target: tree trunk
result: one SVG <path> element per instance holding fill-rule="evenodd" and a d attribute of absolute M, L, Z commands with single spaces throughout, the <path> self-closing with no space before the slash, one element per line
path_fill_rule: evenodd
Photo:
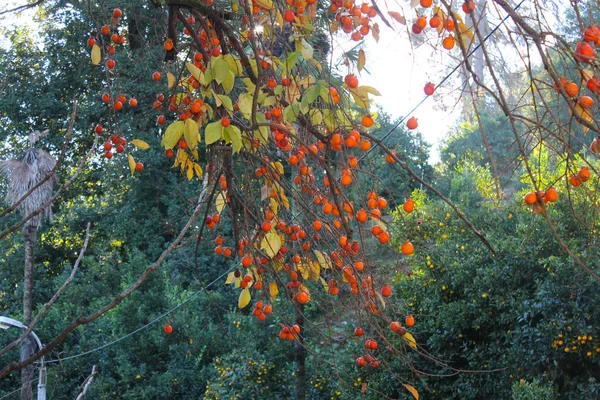
<path fill-rule="evenodd" d="M 34 255 L 34 249 L 36 241 L 37 229 L 31 226 L 26 226 L 23 230 L 25 256 L 24 259 L 24 274 L 23 313 L 23 325 L 29 325 L 32 319 L 33 297 L 33 277 Z M 32 384 L 33 374 L 33 366 L 31 365 L 22 369 L 21 374 L 22 379 L 21 400 L 33 400 Z M 35 343 L 29 335 L 21 344 L 20 360 L 24 361 L 33 355 Z"/>
<path fill-rule="evenodd" d="M 304 333 L 304 327 L 303 323 L 304 319 L 302 312 L 304 308 L 302 305 L 298 304 L 295 309 L 295 322 L 300 328 L 300 335 L 298 335 L 295 345 L 295 362 L 296 366 L 295 377 L 295 400 L 306 400 L 306 372 L 305 368 L 306 352 L 304 346 L 304 341 L 302 336 Z"/>

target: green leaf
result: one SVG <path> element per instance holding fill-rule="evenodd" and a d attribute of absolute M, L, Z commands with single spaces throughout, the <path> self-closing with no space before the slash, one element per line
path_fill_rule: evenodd
<path fill-rule="evenodd" d="M 238 99 L 238 103 L 239 109 L 242 114 L 246 119 L 250 120 L 251 118 L 252 110 L 253 98 L 250 94 L 246 93 L 242 93 L 239 97 Z"/>
<path fill-rule="evenodd" d="M 211 68 L 214 76 L 217 83 L 222 84 L 226 78 L 229 72 L 229 68 L 227 64 L 222 57 L 211 60 Z"/>
<path fill-rule="evenodd" d="M 223 56 L 224 61 L 226 62 L 228 66 L 230 71 L 234 73 L 235 76 L 240 76 L 243 72 L 241 63 L 239 59 L 235 56 L 230 53 Z"/>
<path fill-rule="evenodd" d="M 289 72 L 295 67 L 298 61 L 299 57 L 299 53 L 297 52 L 293 52 L 288 55 L 288 56 L 285 63 L 286 71 Z"/>
<path fill-rule="evenodd" d="M 215 102 L 217 106 L 218 107 L 222 105 L 227 111 L 232 112 L 233 112 L 233 106 L 232 101 L 228 96 L 220 94 L 214 93 L 213 93 L 215 97 Z"/>
<path fill-rule="evenodd" d="M 216 121 L 211 123 L 206 126 L 205 131 L 205 140 L 207 145 L 214 143 L 222 139 L 223 135 L 223 127 L 220 121 Z"/>
<path fill-rule="evenodd" d="M 135 139 L 130 142 L 130 143 L 134 145 L 135 147 L 143 150 L 148 149 L 150 148 L 149 144 L 139 139 Z"/>
<path fill-rule="evenodd" d="M 296 120 L 300 113 L 301 104 L 299 103 L 293 103 L 285 108 L 283 112 L 283 117 L 284 121 L 288 123 L 292 123 Z"/>
<path fill-rule="evenodd" d="M 102 56 L 101 55 L 101 48 L 96 44 L 94 44 L 91 51 L 91 60 L 93 65 L 98 65 L 101 61 Z"/>
<path fill-rule="evenodd" d="M 277 100 L 275 96 L 268 96 L 263 100 L 261 104 L 265 107 L 268 107 L 276 104 Z"/>
<path fill-rule="evenodd" d="M 206 69 L 204 72 L 204 85 L 207 85 L 214 79 L 214 75 L 211 68 L 206 68 Z"/>
<path fill-rule="evenodd" d="M 319 125 L 323 120 L 323 116 L 320 110 L 316 109 L 314 109 L 309 112 L 310 118 L 311 116 L 311 121 L 314 126 Z"/>
<path fill-rule="evenodd" d="M 237 126 L 231 125 L 224 129 L 223 134 L 225 140 L 232 143 L 234 153 L 238 153 L 242 146 L 242 138 L 240 129 Z"/>
<path fill-rule="evenodd" d="M 302 102 L 301 100 L 302 107 L 307 107 L 311 105 L 319 96 L 320 92 L 320 88 L 318 85 L 314 85 L 305 90 L 302 96 Z"/>
<path fill-rule="evenodd" d="M 266 144 L 268 140 L 269 136 L 269 128 L 265 126 L 261 126 L 258 130 L 254 131 L 261 143 Z M 260 123 L 262 123 L 267 122 L 266 117 L 263 113 L 257 112 L 256 115 L 256 121 Z"/>
<path fill-rule="evenodd" d="M 233 72 L 229 71 L 228 71 L 227 75 L 224 81 L 223 82 L 223 87 L 225 91 L 226 94 L 229 94 L 233 89 L 235 82 L 235 76 Z"/>
<path fill-rule="evenodd" d="M 202 84 L 204 84 L 202 71 L 200 69 L 190 62 L 186 62 L 186 66 L 191 75 Z"/>
<path fill-rule="evenodd" d="M 251 296 L 250 292 L 248 288 L 246 288 L 241 291 L 238 302 L 238 307 L 241 309 L 245 307 L 249 304 L 251 300 Z"/>
<path fill-rule="evenodd" d="M 183 133 L 184 129 L 184 121 L 176 121 L 168 126 L 162 139 L 161 143 L 166 150 L 174 148 L 177 143 L 181 137 Z"/>
<path fill-rule="evenodd" d="M 190 149 L 195 149 L 199 141 L 199 128 L 197 123 L 191 118 L 187 118 L 185 122 L 184 129 L 184 137 Z"/>
<path fill-rule="evenodd" d="M 301 43 L 301 51 L 302 55 L 305 60 L 309 60 L 313 59 L 314 51 L 311 45 L 303 38 L 300 43 Z"/>

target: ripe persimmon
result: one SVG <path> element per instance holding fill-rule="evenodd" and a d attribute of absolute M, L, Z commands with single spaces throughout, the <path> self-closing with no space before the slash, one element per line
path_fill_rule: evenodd
<path fill-rule="evenodd" d="M 401 249 L 402 254 L 407 255 L 413 254 L 414 250 L 414 246 L 411 242 L 407 240 L 402 244 Z"/>
<path fill-rule="evenodd" d="M 578 173 L 579 180 L 584 183 L 588 181 L 590 179 L 591 175 L 591 174 L 588 168 L 588 167 L 583 166 Z"/>
<path fill-rule="evenodd" d="M 527 205 L 531 205 L 537 202 L 538 198 L 536 194 L 533 192 L 529 192 L 524 196 L 524 200 Z"/>
<path fill-rule="evenodd" d="M 363 126 L 367 128 L 371 127 L 374 123 L 374 121 L 371 115 L 368 114 L 363 116 L 361 122 Z M 361 147 L 362 149 L 362 146 Z"/>
<path fill-rule="evenodd" d="M 391 295 L 392 291 L 392 289 L 390 285 L 388 284 L 381 289 L 381 293 L 383 297 L 388 297 Z"/>
<path fill-rule="evenodd" d="M 298 294 L 296 298 L 297 302 L 301 304 L 305 304 L 308 303 L 309 299 L 308 294 L 305 292 L 303 291 L 299 293 Z"/>
<path fill-rule="evenodd" d="M 410 199 L 407 199 L 403 205 L 403 210 L 408 213 L 411 213 L 414 209 L 415 205 L 413 200 L 409 198 Z"/>
<path fill-rule="evenodd" d="M 589 96 L 583 96 L 579 99 L 578 103 L 582 108 L 586 109 L 591 108 L 594 104 L 594 100 Z"/>
<path fill-rule="evenodd" d="M 555 202 L 558 198 L 558 191 L 553 187 L 552 187 L 548 189 L 545 194 L 545 200 L 548 202 Z"/>
<path fill-rule="evenodd" d="M 445 49 L 450 50 L 455 47 L 455 40 L 453 36 L 449 36 L 445 38 L 444 37 L 442 44 L 442 45 Z"/>
<path fill-rule="evenodd" d="M 441 19 L 437 16 L 432 16 L 434 17 L 430 18 L 429 23 L 430 27 L 435 28 L 439 27 L 441 23 Z"/>
<path fill-rule="evenodd" d="M 418 122 L 416 118 L 414 117 L 412 117 L 408 119 L 407 124 L 407 128 L 411 130 L 413 130 L 417 128 L 418 126 Z"/>

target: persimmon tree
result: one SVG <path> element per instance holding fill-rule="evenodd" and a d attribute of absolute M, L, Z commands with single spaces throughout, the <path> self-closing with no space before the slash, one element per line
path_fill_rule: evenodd
<path fill-rule="evenodd" d="M 337 309 L 351 312 L 359 349 L 351 348 L 358 367 L 384 368 L 418 399 L 411 377 L 394 374 L 386 359 L 405 357 L 410 350 L 428 356 L 413 331 L 419 321 L 392 302 L 391 274 L 375 262 L 383 252 L 397 260 L 398 269 L 405 270 L 418 246 L 412 244 L 420 219 L 406 218 L 416 209 L 410 193 L 394 193 L 381 178 L 381 165 L 373 157 L 385 158 L 388 168 L 405 173 L 434 196 L 443 200 L 489 253 L 495 254 L 494 245 L 445 194 L 410 168 L 409 162 L 386 146 L 385 138 L 371 134 L 378 116 L 370 110 L 378 89 L 361 84 L 361 74 L 369 63 L 363 49 L 345 58 L 343 71 L 334 71 L 329 46 L 340 40 L 360 41 L 368 37 L 378 40 L 383 24 L 404 32 L 416 43 L 426 35 L 436 52 L 453 55 L 466 72 L 474 113 L 487 148 L 487 139 L 479 117 L 486 100 L 495 103 L 506 117 L 531 191 L 523 201 L 546 222 L 557 243 L 579 267 L 600 281 L 597 270 L 569 244 L 545 210 L 562 197 L 571 199 L 575 219 L 577 205 L 585 202 L 597 208 L 597 196 L 586 181 L 597 182 L 597 159 L 600 140 L 579 135 L 580 130 L 590 136 L 600 133 L 592 108 L 598 96 L 595 45 L 600 43 L 598 27 L 585 23 L 578 3 L 572 3 L 573 14 L 581 26 L 578 41 L 571 43 L 545 23 L 542 4 L 533 3 L 533 13 L 503 0 L 484 2 L 411 1 L 404 9 L 387 9 L 373 1 L 358 5 L 350 0 L 333 2 L 264 0 L 221 2 L 193 0 L 152 1 L 152 5 L 165 9 L 164 61 L 148 79 L 156 82 L 156 94 L 152 101 L 121 93 L 132 77 L 121 73 L 121 63 L 129 61 L 124 19 L 131 18 L 118 8 L 89 7 L 95 24 L 84 46 L 105 81 L 105 90 L 98 95 L 106 105 L 106 117 L 91 128 L 107 163 L 128 163 L 132 176 L 146 173 L 140 155 L 151 146 L 137 136 L 131 136 L 119 125 L 120 113 L 129 107 L 155 114 L 164 155 L 190 184 L 203 187 L 191 216 L 169 248 L 129 286 L 96 312 L 76 319 L 42 350 L 28 360 L 6 366 L 0 376 L 28 365 L 54 349 L 73 329 L 93 321 L 127 299 L 175 248 L 214 239 L 215 254 L 236 263 L 224 282 L 238 290 L 238 308 L 250 308 L 259 321 L 268 321 L 275 314 L 282 322 L 279 338 L 295 342 L 298 365 L 301 369 L 306 337 L 331 337 L 335 327 L 316 323 L 305 317 L 308 306 L 333 315 Z M 497 25 L 505 34 L 518 66 L 528 75 L 522 92 L 510 96 L 490 54 L 489 35 L 484 35 L 477 19 L 493 11 L 505 19 Z M 536 155 L 548 151 L 557 166 L 551 180 L 536 174 Z M 419 109 L 405 119 L 407 130 L 418 129 Z M 475 73 L 469 57 L 477 50 L 485 67 Z M 425 95 L 430 96 L 445 86 L 423 82 Z M 497 200 L 501 200 L 502 178 L 494 167 Z M 540 73 L 531 66 L 533 52 L 546 70 Z M 223 220 L 228 220 L 230 242 L 224 239 Z M 336 369 L 335 357 L 319 360 Z M 585 224 L 591 230 L 597 229 L 598 220 Z M 394 210 L 400 223 L 389 217 Z M 567 119 L 561 109 L 566 107 L 570 112 Z"/>

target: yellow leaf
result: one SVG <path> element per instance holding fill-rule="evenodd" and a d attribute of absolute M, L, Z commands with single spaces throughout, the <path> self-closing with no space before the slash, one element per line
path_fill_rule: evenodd
<path fill-rule="evenodd" d="M 388 11 L 388 14 L 395 20 L 400 23 L 404 25 L 406 25 L 406 20 L 404 16 L 397 12 L 393 11 Z"/>
<path fill-rule="evenodd" d="M 245 307 L 250 303 L 251 297 L 249 289 L 246 288 L 241 291 L 238 302 L 238 307 L 241 309 Z"/>
<path fill-rule="evenodd" d="M 308 265 L 304 262 L 302 262 L 296 266 L 297 270 L 300 274 L 302 276 L 303 280 L 308 280 L 310 272 L 310 265 Z"/>
<path fill-rule="evenodd" d="M 269 198 L 271 191 L 270 187 L 265 185 L 261 187 L 261 201 L 265 200 L 265 199 Z"/>
<path fill-rule="evenodd" d="M 581 69 L 579 70 L 582 80 L 587 81 L 592 78 L 594 77 L 594 72 L 589 68 L 585 68 L 587 69 Z"/>
<path fill-rule="evenodd" d="M 298 292 L 305 292 L 307 294 L 308 298 L 309 302 L 311 298 L 311 297 L 309 289 L 304 285 L 300 285 L 298 289 Z"/>
<path fill-rule="evenodd" d="M 254 3 L 255 4 L 259 7 L 265 10 L 271 10 L 274 6 L 273 1 L 271 0 L 255 0 Z"/>
<path fill-rule="evenodd" d="M 224 192 L 220 192 L 217 196 L 216 199 L 215 204 L 217 211 L 220 214 L 222 212 L 226 205 L 226 197 Z"/>
<path fill-rule="evenodd" d="M 417 390 L 412 386 L 408 384 L 403 384 L 403 385 L 413 396 L 416 400 L 420 399 L 419 398 L 419 394 Z"/>
<path fill-rule="evenodd" d="M 315 262 L 311 262 L 310 265 L 310 279 L 316 281 L 318 281 L 320 277 L 320 272 L 321 268 L 319 263 Z"/>
<path fill-rule="evenodd" d="M 282 241 L 280 236 L 276 231 L 272 230 L 265 235 L 261 242 L 261 248 L 265 253 L 265 254 L 271 258 L 275 257 L 275 256 L 279 251 L 282 245 Z"/>
<path fill-rule="evenodd" d="M 337 32 L 339 25 L 340 24 L 336 21 L 333 21 L 330 26 L 329 31 L 333 34 Z"/>
<path fill-rule="evenodd" d="M 269 289 L 271 300 L 272 303 L 276 298 L 279 293 L 278 287 L 276 283 L 275 282 L 271 282 L 269 286 Z"/>
<path fill-rule="evenodd" d="M 199 139 L 199 128 L 197 123 L 191 118 L 186 118 L 184 125 L 184 137 L 190 149 L 195 149 L 198 143 Z"/>
<path fill-rule="evenodd" d="M 330 259 L 328 255 L 320 251 L 314 249 L 314 253 L 320 266 L 325 269 L 331 269 L 332 265 L 331 259 Z"/>
<path fill-rule="evenodd" d="M 280 185 L 276 185 L 277 190 L 279 197 L 285 208 L 289 210 L 290 206 L 289 200 L 285 194 L 284 188 Z"/>
<path fill-rule="evenodd" d="M 135 139 L 130 142 L 130 143 L 134 145 L 137 148 L 145 150 L 145 149 L 149 149 L 151 147 L 146 142 L 139 139 Z"/>
<path fill-rule="evenodd" d="M 271 164 L 276 170 L 279 174 L 284 174 L 284 168 L 281 162 L 277 161 L 277 162 Z"/>
<path fill-rule="evenodd" d="M 189 62 L 186 62 L 186 66 L 191 75 L 199 82 L 203 84 L 203 75 L 201 70 L 193 64 Z"/>
<path fill-rule="evenodd" d="M 172 88 L 173 87 L 175 83 L 175 79 L 174 75 L 170 72 L 167 73 L 168 83 L 168 88 Z"/>
<path fill-rule="evenodd" d="M 236 279 L 235 275 L 235 271 L 233 271 L 228 274 L 225 284 L 230 284 L 234 283 Z"/>
<path fill-rule="evenodd" d="M 474 39 L 474 33 L 470 30 L 468 26 L 461 22 L 459 22 L 458 21 L 457 28 L 462 35 L 464 37 L 465 37 L 469 38 L 472 43 Z M 464 44 L 468 46 L 468 42 Z"/>
<path fill-rule="evenodd" d="M 184 121 L 176 121 L 168 126 L 163 136 L 161 145 L 162 144 L 166 150 L 173 149 L 181 137 L 183 133 L 184 129 Z"/>
<path fill-rule="evenodd" d="M 372 33 L 373 37 L 376 41 L 377 42 L 379 41 L 379 37 L 380 29 L 377 23 L 375 23 L 372 28 Z"/>
<path fill-rule="evenodd" d="M 589 123 L 592 123 L 593 119 L 593 117 L 591 113 L 588 109 L 584 109 L 580 104 L 575 105 L 575 110 L 578 116 L 585 121 Z M 586 134 L 589 129 L 588 127 L 584 126 L 582 126 L 584 135 Z"/>
<path fill-rule="evenodd" d="M 223 58 L 225 62 L 226 62 L 228 66 L 230 71 L 236 76 L 240 76 L 243 72 L 241 63 L 239 59 L 234 55 L 230 53 L 231 54 L 224 55 Z"/>
<path fill-rule="evenodd" d="M 187 164 L 187 173 L 186 171 L 188 181 L 192 179 L 194 175 L 194 169 L 192 161 Z"/>
<path fill-rule="evenodd" d="M 403 337 L 407 344 L 414 349 L 418 348 L 417 347 L 416 341 L 412 334 L 411 334 L 408 332 L 406 332 Z"/>
<path fill-rule="evenodd" d="M 329 291 L 329 286 L 327 282 L 321 277 L 319 277 L 319 281 L 323 287 L 326 293 L 327 292 Z"/>
<path fill-rule="evenodd" d="M 194 163 L 194 170 L 198 178 L 202 177 L 203 171 L 200 165 L 196 163 Z"/>
<path fill-rule="evenodd" d="M 278 211 L 278 205 L 276 200 L 272 198 L 270 198 L 270 206 L 272 211 L 274 215 L 277 215 Z"/>
<path fill-rule="evenodd" d="M 363 69 L 366 62 L 366 57 L 365 53 L 363 49 L 360 49 L 358 55 L 358 59 L 357 68 L 359 72 Z"/>
<path fill-rule="evenodd" d="M 132 177 L 133 176 L 135 171 L 136 165 L 136 163 L 133 157 L 133 156 L 130 155 L 132 154 L 128 154 L 128 161 L 131 172 Z"/>
<path fill-rule="evenodd" d="M 92 64 L 94 65 L 98 65 L 101 61 L 101 51 L 100 47 L 96 44 L 94 44 L 92 48 L 91 55 Z"/>

